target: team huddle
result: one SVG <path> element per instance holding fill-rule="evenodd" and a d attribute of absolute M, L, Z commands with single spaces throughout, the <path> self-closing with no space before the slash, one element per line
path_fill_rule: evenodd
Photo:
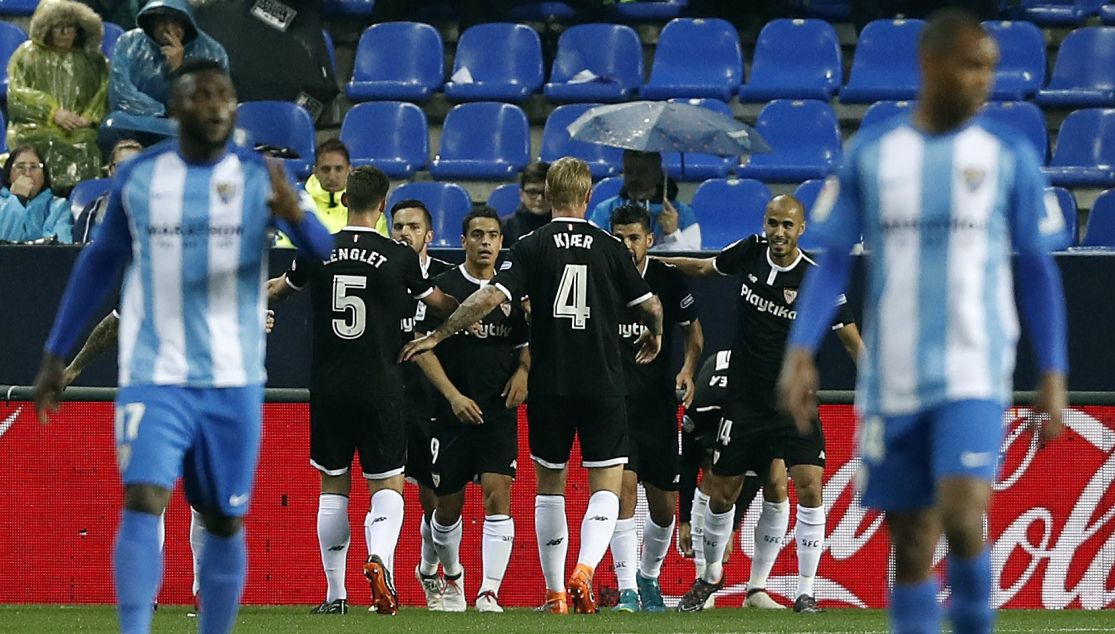
<path fill-rule="evenodd" d="M 395 552 L 403 519 L 403 480 L 418 482 L 423 511 L 421 560 L 414 573 L 432 610 L 465 611 L 471 594 L 478 611 L 500 612 L 499 593 L 515 536 L 510 497 L 518 445 L 515 411 L 527 398 L 528 444 L 537 482 L 533 523 L 546 590 L 540 612 L 597 612 L 592 578 L 610 546 L 616 564 L 620 610 L 665 611 L 658 578 L 676 529 L 680 550 L 694 558 L 698 576 L 676 606 L 683 613 L 704 609 L 724 583 L 723 563 L 741 510 L 762 487 L 764 496 L 745 606 L 783 608 L 764 590 L 788 526 L 787 472 L 796 486 L 799 580 L 792 607 L 799 613 L 820 612 L 813 585 L 825 538 L 823 430 L 818 416 L 815 353 L 826 332 L 834 331 L 856 363 L 863 503 L 884 510 L 895 553 L 889 616 L 894 632 L 939 633 L 942 618 L 932 566 L 939 538 L 948 540 L 949 618 L 958 634 L 992 632 L 990 553 L 983 532 L 1011 386 L 1019 327 L 1013 293 L 1012 250 L 1041 376 L 1037 400 L 1043 440 L 1057 436 L 1066 399 L 1066 319 L 1059 272 L 1050 254 L 1065 224 L 1027 141 L 976 114 L 989 95 L 998 52 L 978 20 L 961 10 L 944 10 L 928 23 L 919 42 L 923 86 L 913 113 L 861 131 L 811 211 L 810 230 L 826 248 L 815 260 L 797 247 L 807 222 L 800 201 L 779 195 L 766 208 L 762 235 L 745 237 L 711 258 L 648 258 L 654 238 L 645 208 L 617 207 L 603 229 L 584 220 L 593 182 L 585 162 L 567 156 L 549 166 L 545 188 L 554 219 L 515 242 L 502 262 L 500 221 L 489 208 L 475 208 L 461 224 L 465 262 L 456 268 L 428 256 L 431 217 L 421 201 L 401 201 L 390 210 L 394 240 L 377 234 L 390 183 L 374 166 L 354 169 L 347 183 L 348 226 L 331 236 L 297 198 L 281 167 L 229 142 L 237 99 L 227 72 L 209 63 L 184 64 L 174 83 L 170 106 L 180 122 L 179 137 L 144 151 L 116 174 L 103 225 L 74 268 L 36 380 L 36 406 L 44 423 L 67 382 L 64 359 L 120 272 L 125 272 L 119 319 L 120 385 L 116 413 L 117 458 L 126 490 L 113 568 L 122 632 L 146 634 L 163 573 L 157 524 L 178 478 L 204 523 L 205 542 L 198 566 L 200 634 L 227 634 L 235 621 L 247 566 L 243 529 L 259 450 L 267 303 L 309 286 L 314 313 L 310 459 L 322 478 L 317 527 L 328 592 L 314 613 L 346 613 L 345 563 L 351 539 L 347 508 L 355 454 L 372 497 L 364 528 L 373 610 L 397 614 Z M 685 277 L 732 275 L 739 285 L 732 349 L 712 353 L 702 368 L 703 334 Z M 464 489 L 477 480 L 484 491 L 483 581 L 467 594 L 460 554 Z M 567 575 L 566 475 L 575 438 L 591 489 L 574 569 Z M 867 252 L 863 341 L 843 295 L 857 243 Z M 287 273 L 264 284 L 270 232 L 278 228 L 301 250 Z M 640 482 L 650 507 L 640 551 L 633 512 Z M 684 336 L 682 369 L 674 374 L 668 356 L 678 331 Z M 676 413 L 686 406 L 680 454 Z"/>

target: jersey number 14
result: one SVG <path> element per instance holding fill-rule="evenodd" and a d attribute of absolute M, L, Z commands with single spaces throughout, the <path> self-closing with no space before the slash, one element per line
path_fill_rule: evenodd
<path fill-rule="evenodd" d="M 553 314 L 555 318 L 567 318 L 571 320 L 573 329 L 580 330 L 585 330 L 587 320 L 590 316 L 590 309 L 587 304 L 588 265 L 583 264 L 567 264 L 564 269 L 559 283 L 559 287 L 554 301 Z"/>

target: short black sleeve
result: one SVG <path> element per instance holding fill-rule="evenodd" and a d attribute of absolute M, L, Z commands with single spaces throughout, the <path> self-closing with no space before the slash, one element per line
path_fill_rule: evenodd
<path fill-rule="evenodd" d="M 309 281 L 314 268 L 321 266 L 321 262 L 303 256 L 299 256 L 292 260 L 286 274 L 286 279 L 289 286 L 296 290 L 300 290 L 306 286 Z"/>
<path fill-rule="evenodd" d="M 694 298 L 683 275 L 673 265 L 666 265 L 662 288 L 659 293 L 659 297 L 663 305 L 664 312 L 674 322 L 680 325 L 687 326 L 697 319 L 697 313 Z"/>
<path fill-rule="evenodd" d="M 844 327 L 855 324 L 855 320 L 845 295 L 841 294 L 838 299 L 837 304 L 837 313 L 832 326 L 832 330 L 838 330 Z"/>
<path fill-rule="evenodd" d="M 492 284 L 509 294 L 509 300 L 518 301 L 527 294 L 526 289 L 530 273 L 532 245 L 536 244 L 534 240 L 519 240 L 511 248 L 507 257 L 501 264 Z"/>
<path fill-rule="evenodd" d="M 616 241 L 615 245 L 609 252 L 610 257 L 609 262 L 618 287 L 621 293 L 621 298 L 627 307 L 635 306 L 654 294 L 649 285 L 639 272 L 629 254 L 620 242 Z"/>
<path fill-rule="evenodd" d="M 417 253 L 411 250 L 411 255 L 404 261 L 403 276 L 403 280 L 410 294 L 417 299 L 421 299 L 426 297 L 433 291 L 434 283 L 423 270 Z"/>
<path fill-rule="evenodd" d="M 714 258 L 714 266 L 721 275 L 735 275 L 741 273 L 753 250 L 758 243 L 751 237 L 735 242 L 724 249 Z"/>

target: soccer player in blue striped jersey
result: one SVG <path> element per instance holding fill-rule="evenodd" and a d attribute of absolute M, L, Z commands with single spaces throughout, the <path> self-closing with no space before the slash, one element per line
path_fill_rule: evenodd
<path fill-rule="evenodd" d="M 163 575 L 156 527 L 178 477 L 184 477 L 187 500 L 203 514 L 207 534 L 200 564 L 200 634 L 224 634 L 232 629 L 244 583 L 247 559 L 241 520 L 247 511 L 259 449 L 264 370 L 267 251 L 275 227 L 320 258 L 328 257 L 333 238 L 311 213 L 306 213 L 279 163 L 268 163 L 258 154 L 229 144 L 238 102 L 229 76 L 218 64 L 200 61 L 183 64 L 173 81 L 170 106 L 180 125 L 179 137 L 152 147 L 122 166 L 113 179 L 109 205 L 95 241 L 79 257 L 46 346 L 36 385 L 36 406 L 43 423 L 57 407 L 63 383 L 64 361 L 93 310 L 100 305 L 121 270 L 125 270 L 119 329 L 119 384 L 115 420 L 118 465 L 125 485 L 124 508 L 113 560 L 121 632 L 146 634 L 151 628 L 151 608 Z"/>
<path fill-rule="evenodd" d="M 995 43 L 972 14 L 953 9 L 935 14 L 920 37 L 919 54 L 923 82 L 914 112 L 861 131 L 814 208 L 809 229 L 828 250 L 801 292 L 798 318 L 790 335 L 780 385 L 782 399 L 801 426 L 814 401 L 817 378 L 812 356 L 831 319 L 831 310 L 849 275 L 851 247 L 863 237 L 867 266 L 865 349 L 859 367 L 856 403 L 861 420 L 858 451 L 863 461 L 859 475 L 865 504 L 885 510 L 895 550 L 895 579 L 890 606 L 892 630 L 901 634 L 940 632 L 937 588 L 931 569 L 935 547 L 943 531 L 948 544 L 949 617 L 957 634 L 986 633 L 994 628 L 989 551 L 983 539 L 983 518 L 989 504 L 1003 433 L 1003 412 L 1011 396 L 1018 323 L 1013 293 L 1011 251 L 1017 252 L 1023 306 L 1034 340 L 1041 376 L 1037 408 L 1048 416 L 1039 433 L 1046 440 L 1058 435 L 1066 399 L 1066 320 L 1061 278 L 1049 251 L 1061 242 L 1065 223 L 1055 198 L 1044 195 L 1046 184 L 1035 149 L 1018 134 L 977 116 L 991 89 L 998 55 Z"/>

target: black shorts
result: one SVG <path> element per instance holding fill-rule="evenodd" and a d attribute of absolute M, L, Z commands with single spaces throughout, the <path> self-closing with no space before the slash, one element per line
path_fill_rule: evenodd
<path fill-rule="evenodd" d="M 589 468 L 622 465 L 628 461 L 628 441 L 625 397 L 586 397 L 543 395 L 532 395 L 527 409 L 529 440 L 532 459 L 547 468 L 556 469 L 564 468 L 567 464 L 575 436 L 579 439 L 583 466 Z"/>
<path fill-rule="evenodd" d="M 666 398 L 652 394 L 643 394 L 626 398 L 629 447 L 629 459 L 624 469 L 637 473 L 639 481 L 665 491 L 676 491 L 678 487 L 679 465 L 678 408 L 675 393 L 669 392 Z"/>
<path fill-rule="evenodd" d="M 468 483 L 476 480 L 480 474 L 487 473 L 515 476 L 518 456 L 517 409 L 505 409 L 494 415 L 485 416 L 485 421 L 482 425 L 463 424 L 452 414 L 435 421 L 432 426 L 430 443 L 431 451 L 430 479 L 437 495 L 449 495 L 462 490 Z"/>
<path fill-rule="evenodd" d="M 406 455 L 406 434 L 402 394 L 382 394 L 369 395 L 310 393 L 310 448 L 311 464 L 326 475 L 339 476 L 348 472 L 352 464 L 354 453 L 358 453 L 364 477 L 370 479 L 383 479 L 403 473 Z"/>
<path fill-rule="evenodd" d="M 431 464 L 436 448 L 433 444 L 430 433 L 430 428 L 432 424 L 425 412 L 406 416 L 406 435 L 407 439 L 406 466 L 405 470 L 407 479 L 427 488 L 434 489 L 435 485 L 431 473 Z"/>
<path fill-rule="evenodd" d="M 719 426 L 716 432 L 712 463 L 712 471 L 717 475 L 729 477 L 752 473 L 762 478 L 769 469 L 770 460 L 782 458 L 788 467 L 799 465 L 825 466 L 825 441 L 819 417 L 815 414 L 812 419 L 812 432 L 807 435 L 801 435 L 793 421 L 786 413 L 746 399 L 739 399 L 724 405 Z"/>

